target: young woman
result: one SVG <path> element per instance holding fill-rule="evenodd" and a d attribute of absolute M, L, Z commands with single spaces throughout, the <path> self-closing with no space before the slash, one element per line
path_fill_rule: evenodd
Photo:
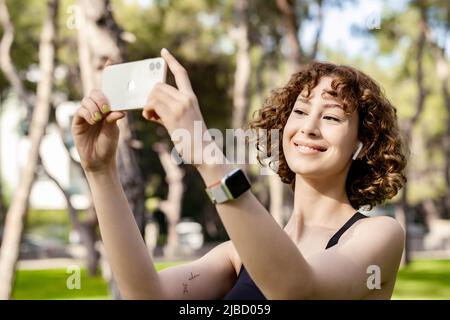
<path fill-rule="evenodd" d="M 373 80 L 358 70 L 348 67 L 316 62 L 308 65 L 292 77 L 286 86 L 273 92 L 249 127 L 280 130 L 278 174 L 282 181 L 291 185 L 295 195 L 292 215 L 283 230 L 279 226 L 250 190 L 242 190 L 238 196 L 216 204 L 217 211 L 231 240 L 217 246 L 198 260 L 157 272 L 137 227 L 120 183 L 115 160 L 119 131 L 116 121 L 126 115 L 122 112 L 110 112 L 106 98 L 96 90 L 84 99 L 72 123 L 72 132 L 91 190 L 107 255 L 122 295 L 127 299 L 387 299 L 391 297 L 404 246 L 404 231 L 396 220 L 385 216 L 368 218 L 357 211 L 363 205 L 373 206 L 393 197 L 406 181 L 402 172 L 406 164 L 404 149 L 397 126 L 396 111 Z M 159 83 L 152 91 L 142 114 L 146 119 L 160 123 L 171 133 L 179 127 L 193 134 L 194 122 L 200 121 L 205 133 L 207 129 L 186 71 L 168 51 L 164 49 L 160 52 L 175 77 L 177 88 Z M 233 166 L 223 161 L 214 164 L 200 163 L 195 165 L 207 186 L 212 186 L 232 171 Z M 180 154 L 185 162 L 193 163 L 193 153 Z M 215 160 L 225 160 L 220 153 Z"/>

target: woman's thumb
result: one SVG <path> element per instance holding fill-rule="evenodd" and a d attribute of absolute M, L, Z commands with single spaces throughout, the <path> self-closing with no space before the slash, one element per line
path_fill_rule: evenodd
<path fill-rule="evenodd" d="M 110 113 L 109 113 L 106 118 L 105 121 L 108 123 L 114 123 L 118 120 L 125 117 L 125 113 L 120 111 L 114 111 Z"/>

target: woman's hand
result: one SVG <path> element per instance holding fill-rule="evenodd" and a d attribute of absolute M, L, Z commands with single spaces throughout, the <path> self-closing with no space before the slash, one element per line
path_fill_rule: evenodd
<path fill-rule="evenodd" d="M 109 169 L 115 166 L 115 158 L 119 135 L 119 130 L 116 121 L 124 117 L 125 112 L 111 112 L 106 97 L 99 91 L 93 90 L 88 97 L 84 97 L 79 108 L 76 113 L 72 123 L 72 133 L 76 148 L 80 157 L 82 166 L 85 172 L 98 172 Z"/>
<path fill-rule="evenodd" d="M 192 163 L 197 164 L 204 161 L 203 156 L 203 145 L 202 141 L 212 141 L 209 135 L 199 107 L 198 99 L 192 89 L 191 84 L 186 69 L 165 49 L 161 49 L 161 55 L 174 75 L 178 89 L 164 83 L 160 83 L 156 84 L 151 92 L 146 105 L 142 113 L 143 117 L 161 124 L 167 129 L 173 141 L 178 152 L 186 163 Z M 196 134 L 201 134 L 201 136 L 194 136 L 194 127 L 197 127 Z M 192 147 L 188 151 L 186 145 Z M 179 138 L 184 140 L 180 143 Z"/>

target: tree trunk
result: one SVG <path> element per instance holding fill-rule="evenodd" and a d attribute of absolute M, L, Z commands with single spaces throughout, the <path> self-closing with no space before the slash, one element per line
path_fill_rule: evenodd
<path fill-rule="evenodd" d="M 39 48 L 39 59 L 40 69 L 42 77 L 37 87 L 37 103 L 34 111 L 30 128 L 30 147 L 28 152 L 26 164 L 23 170 L 19 185 L 14 195 L 9 209 L 6 218 L 1 251 L 0 254 L 0 299 L 10 299 L 14 282 L 15 268 L 18 257 L 21 238 L 24 226 L 24 221 L 27 213 L 30 191 L 35 178 L 35 173 L 38 161 L 40 144 L 47 124 L 49 119 L 50 103 L 52 89 L 55 53 L 55 42 L 57 31 L 57 22 L 58 0 L 49 0 L 47 4 L 48 8 L 48 15 L 43 26 Z"/>
<path fill-rule="evenodd" d="M 79 34 L 79 40 L 80 68 L 84 82 L 83 85 L 84 94 L 88 95 L 91 90 L 95 88 L 100 88 L 101 81 L 101 71 L 107 59 L 117 63 L 122 61 L 123 42 L 121 40 L 121 30 L 116 23 L 109 8 L 110 6 L 109 1 L 103 0 L 79 0 L 82 11 L 83 18 Z M 121 134 L 118 149 L 118 163 L 121 182 L 122 183 L 129 202 L 136 219 L 142 235 L 143 235 L 145 226 L 145 205 L 144 207 L 145 197 L 144 182 L 142 178 L 142 174 L 139 167 L 138 155 L 135 149 L 141 148 L 142 144 L 136 140 L 133 125 L 132 115 L 128 114 L 124 120 L 118 122 Z"/>
<path fill-rule="evenodd" d="M 417 65 L 416 78 L 416 82 L 419 93 L 417 97 L 415 114 L 411 118 L 406 121 L 404 132 L 405 142 L 407 146 L 411 145 L 413 129 L 417 122 L 424 108 L 425 101 L 427 94 L 425 87 L 423 76 L 423 59 L 427 28 L 426 8 L 419 5 L 420 13 L 419 34 L 417 42 L 417 46 L 416 61 Z M 410 221 L 410 210 L 408 199 L 408 186 L 411 181 L 409 181 L 404 186 L 401 198 L 401 208 L 398 212 L 398 214 L 404 216 L 399 221 L 405 223 L 404 228 L 406 233 L 405 248 L 404 254 L 402 260 L 402 265 L 410 263 L 410 236 L 408 230 L 408 225 Z M 407 178 L 408 176 L 408 167 L 406 167 L 404 173 Z"/>
<path fill-rule="evenodd" d="M 318 15 L 317 17 L 318 25 L 315 36 L 313 46 L 309 59 L 312 60 L 316 59 L 319 47 L 320 38 L 322 33 L 323 25 L 323 0 L 316 0 L 316 2 L 318 6 Z"/>
<path fill-rule="evenodd" d="M 284 209 L 286 186 L 282 182 L 278 174 L 268 176 L 269 183 L 270 199 L 270 212 L 274 218 L 281 227 L 284 227 L 284 223 L 287 217 L 285 215 Z M 269 83 L 270 88 L 275 87 L 278 81 L 279 77 L 278 71 L 276 67 L 276 61 L 272 61 L 269 66 L 270 70 L 270 74 L 269 79 L 271 79 Z M 278 148 L 282 148 L 281 144 Z"/>
<path fill-rule="evenodd" d="M 81 223 L 78 217 L 78 212 L 74 212 L 71 207 L 72 205 L 70 201 L 70 195 L 68 194 L 69 198 L 66 197 L 66 199 L 69 211 L 69 215 L 73 228 L 80 234 L 81 242 L 84 246 L 86 250 L 86 264 L 88 273 L 91 277 L 97 275 L 99 263 L 99 252 L 96 248 L 97 234 L 97 228 L 98 222 L 94 207 L 91 205 L 87 212 L 87 218 Z M 70 151 L 70 147 L 65 139 L 65 133 L 63 129 L 56 120 L 55 125 L 57 126 L 60 137 L 67 151 L 67 153 L 71 162 L 83 175 L 85 179 L 84 172 L 79 162 L 73 158 Z M 58 185 L 58 183 L 56 179 L 47 174 L 48 177 L 55 182 L 62 192 L 68 192 Z"/>
<path fill-rule="evenodd" d="M 2 66 L 2 69 L 6 75 L 13 89 L 17 94 L 21 102 L 28 106 L 27 109 L 32 109 L 30 93 L 25 90 L 22 82 L 16 69 L 15 68 L 9 55 L 9 49 L 12 43 L 14 30 L 9 18 L 8 12 L 3 0 L 0 0 L 0 16 L 2 25 L 7 32 L 5 33 L 0 46 Z M 85 246 L 87 251 L 87 264 L 88 274 L 92 276 L 96 274 L 98 263 L 98 253 L 94 248 L 96 232 L 95 232 L 97 223 L 95 215 L 89 219 L 82 223 L 72 220 L 74 219 L 78 219 L 78 215 L 73 215 L 71 203 L 68 203 L 69 216 L 71 217 L 72 224 L 80 234 L 82 238 L 82 242 Z M 64 141 L 64 135 L 61 127 L 58 126 L 62 139 L 70 156 L 69 148 Z M 71 157 L 72 162 L 79 166 L 81 170 L 81 165 Z M 0 219 L 0 225 L 2 224 L 1 217 Z M 88 238 L 83 239 L 83 235 Z M 87 230 L 93 230 L 90 232 Z"/>
<path fill-rule="evenodd" d="M 445 196 L 444 205 L 444 210 L 450 213 L 450 95 L 448 87 L 449 85 L 450 69 L 446 58 L 445 47 L 441 49 L 433 38 L 429 31 L 427 34 L 427 39 L 432 47 L 432 52 L 436 62 L 436 71 L 438 78 L 441 83 L 441 91 L 444 103 L 447 113 L 447 125 L 445 133 L 443 137 L 444 159 L 445 159 L 444 170 L 444 175 L 447 193 Z"/>
<path fill-rule="evenodd" d="M 166 258 L 173 258 L 180 252 L 179 239 L 176 228 L 181 216 L 181 208 L 183 192 L 183 180 L 184 172 L 172 159 L 167 145 L 161 143 L 157 143 L 154 145 L 154 149 L 158 154 L 159 158 L 166 175 L 166 181 L 168 185 L 168 194 L 167 199 L 161 202 L 159 208 L 166 215 L 168 224 L 168 236 L 167 243 L 164 249 L 164 254 Z"/>
<path fill-rule="evenodd" d="M 249 86 L 251 70 L 250 52 L 249 54 L 250 46 L 248 35 L 248 0 L 239 0 L 235 2 L 235 10 L 237 26 L 234 30 L 234 35 L 237 46 L 236 63 L 236 69 L 234 77 L 233 102 L 232 127 L 236 129 L 238 128 L 242 128 L 247 119 L 247 115 L 249 106 Z"/>
<path fill-rule="evenodd" d="M 100 88 L 101 78 L 101 71 L 105 63 L 109 59 L 114 63 L 122 62 L 124 44 L 121 38 L 122 32 L 111 13 L 109 0 L 78 0 L 82 20 L 80 21 L 78 38 L 80 61 L 80 67 L 83 80 L 84 95 L 88 95 L 93 88 Z M 130 206 L 142 236 L 145 240 L 145 187 L 140 168 L 138 155 L 136 149 L 141 147 L 141 143 L 136 140 L 133 125 L 132 114 L 130 113 L 123 119 L 117 122 L 121 131 L 118 148 L 118 164 L 120 179 Z M 110 291 L 114 298 L 121 298 L 112 277 L 110 281 Z M 94 207 L 90 211 L 95 214 Z"/>
<path fill-rule="evenodd" d="M 95 276 L 97 273 L 99 258 L 99 254 L 95 248 L 96 236 L 96 224 L 89 223 L 89 219 L 85 222 L 81 223 L 78 217 L 78 212 L 72 204 L 69 193 L 59 182 L 57 178 L 50 174 L 45 165 L 40 157 L 39 161 L 42 169 L 49 179 L 53 181 L 58 188 L 62 193 L 66 201 L 70 219 L 73 229 L 80 233 L 81 242 L 86 249 L 86 265 L 89 276 Z"/>
<path fill-rule="evenodd" d="M 288 46 L 289 53 L 288 54 L 289 64 L 291 68 L 290 73 L 297 72 L 300 68 L 303 62 L 303 51 L 300 45 L 298 37 L 299 25 L 299 21 L 296 16 L 295 9 L 294 0 L 277 0 L 276 2 L 279 9 L 282 14 L 283 25 L 285 32 L 285 36 Z"/>

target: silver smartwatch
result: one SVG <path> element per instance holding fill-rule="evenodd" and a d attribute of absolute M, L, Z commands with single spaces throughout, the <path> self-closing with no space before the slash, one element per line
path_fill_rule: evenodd
<path fill-rule="evenodd" d="M 219 181 L 209 186 L 205 189 L 210 199 L 214 204 L 218 204 L 234 199 L 238 197 L 245 192 L 250 189 L 251 185 L 248 179 L 242 170 L 238 168 L 236 168 L 226 175 Z"/>

